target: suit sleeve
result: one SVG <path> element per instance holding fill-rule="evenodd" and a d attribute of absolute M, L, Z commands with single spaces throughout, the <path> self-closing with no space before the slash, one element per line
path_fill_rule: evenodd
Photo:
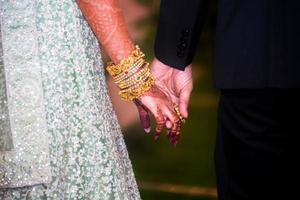
<path fill-rule="evenodd" d="M 207 7 L 207 0 L 161 0 L 160 13 L 157 30 L 154 50 L 156 58 L 165 64 L 178 69 L 184 70 L 186 66 L 192 62 L 195 52 L 197 45 L 198 40 L 204 20 L 205 15 Z"/>

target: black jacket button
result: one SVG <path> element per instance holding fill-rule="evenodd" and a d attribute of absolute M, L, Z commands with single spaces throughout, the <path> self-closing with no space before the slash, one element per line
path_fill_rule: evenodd
<path fill-rule="evenodd" d="M 182 31 L 182 35 L 186 37 L 189 35 L 190 31 L 189 29 L 185 29 Z"/>
<path fill-rule="evenodd" d="M 181 42 L 181 47 L 186 48 L 187 44 L 184 42 L 182 44 Z"/>

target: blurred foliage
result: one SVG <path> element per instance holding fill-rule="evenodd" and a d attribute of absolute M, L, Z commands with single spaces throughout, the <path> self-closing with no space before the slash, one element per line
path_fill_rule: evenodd
<path fill-rule="evenodd" d="M 139 21 L 136 25 L 138 28 L 142 30 L 145 34 L 145 36 L 142 41 L 139 41 L 142 43 L 143 49 L 150 59 L 154 58 L 153 57 L 153 47 L 156 31 L 155 27 L 156 27 L 159 15 L 159 9 L 160 1 L 156 0 L 134 0 L 136 1 L 144 6 L 146 6 L 149 13 L 147 17 Z"/>

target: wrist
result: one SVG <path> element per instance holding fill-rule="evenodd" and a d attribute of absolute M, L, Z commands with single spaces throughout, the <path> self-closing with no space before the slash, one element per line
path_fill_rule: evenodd
<path fill-rule="evenodd" d="M 131 101 L 137 98 L 142 95 L 146 92 L 151 89 L 154 84 L 154 78 L 150 71 L 149 64 L 144 60 L 145 55 L 143 52 L 142 53 L 137 45 L 134 50 L 124 59 L 121 60 L 119 64 L 110 63 L 107 67 L 107 70 L 113 78 L 115 82 L 118 86 L 120 90 L 119 94 L 123 100 Z"/>

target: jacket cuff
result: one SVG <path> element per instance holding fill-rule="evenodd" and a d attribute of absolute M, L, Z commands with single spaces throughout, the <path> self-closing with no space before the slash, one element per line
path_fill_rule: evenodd
<path fill-rule="evenodd" d="M 166 23 L 160 22 L 158 26 L 158 29 L 156 37 L 155 46 L 154 50 L 156 58 L 163 63 L 172 67 L 180 70 L 184 70 L 186 66 L 192 62 L 192 56 L 189 56 L 194 53 L 191 51 L 191 47 L 190 40 L 191 42 L 192 29 L 189 27 L 184 27 L 186 28 L 179 27 L 175 24 Z"/>

